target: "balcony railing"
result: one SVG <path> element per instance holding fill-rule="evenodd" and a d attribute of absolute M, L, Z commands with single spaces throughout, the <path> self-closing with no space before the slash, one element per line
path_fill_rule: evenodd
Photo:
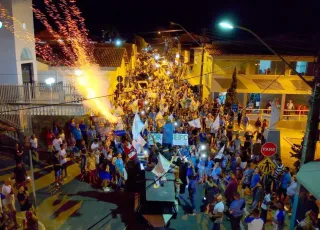
<path fill-rule="evenodd" d="M 59 103 L 70 102 L 67 104 L 81 104 L 80 99 L 81 101 L 82 97 L 77 91 L 74 85 L 68 84 L 70 85 L 64 85 L 60 83 L 50 85 L 39 83 L 27 83 L 22 85 L 6 85 L 4 84 L 0 85 L 0 103 L 9 104 L 15 104 L 13 103 L 22 104 L 55 104 Z"/>
<path fill-rule="evenodd" d="M 283 120 L 287 119 L 289 120 L 306 121 L 309 110 L 284 110 L 283 115 Z M 269 119 L 271 115 L 271 109 L 248 109 L 247 107 L 246 111 L 249 117 L 255 118 L 259 117 L 262 119 Z"/>

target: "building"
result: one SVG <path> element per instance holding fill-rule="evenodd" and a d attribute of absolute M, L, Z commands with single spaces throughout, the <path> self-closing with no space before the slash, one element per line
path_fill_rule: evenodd
<path fill-rule="evenodd" d="M 2 10 L 6 16 L 0 19 L 0 35 L 1 39 L 0 48 L 0 97 L 1 101 L 0 106 L 0 120 L 1 134 L 17 140 L 20 135 L 29 134 L 36 129 L 40 132 L 43 127 L 38 126 L 37 121 L 46 122 L 48 129 L 52 124 L 52 119 L 57 116 L 63 117 L 74 116 L 82 116 L 89 113 L 89 109 L 85 108 L 81 102 L 82 97 L 77 91 L 73 83 L 72 76 L 74 70 L 62 64 L 58 66 L 51 63 L 47 63 L 37 57 L 35 49 L 36 41 L 34 34 L 32 4 L 31 0 L 10 0 L 6 1 L 1 1 Z M 117 87 L 117 76 L 126 76 L 128 71 L 134 68 L 136 60 L 137 49 L 134 44 L 126 44 L 122 47 L 115 47 L 109 44 L 94 44 L 94 58 L 99 66 L 101 75 L 110 81 L 110 87 L 106 94 L 112 94 Z M 57 43 L 50 34 L 43 32 L 38 35 L 42 43 L 50 43 L 50 46 Z M 54 83 L 47 82 L 48 79 L 54 79 Z M 59 53 L 59 49 L 54 49 L 54 51 Z M 44 115 L 49 119 L 42 119 Z"/>
<path fill-rule="evenodd" d="M 296 75 L 277 57 L 264 49 L 250 46 L 239 46 L 227 43 L 214 43 L 205 45 L 204 63 L 203 72 L 204 97 L 211 99 L 218 97 L 223 101 L 227 91 L 231 84 L 234 67 L 237 71 L 237 90 L 239 106 L 241 108 L 248 106 L 249 101 L 251 103 L 250 107 L 256 111 L 265 109 L 268 101 L 276 97 L 280 99 L 281 103 L 281 115 L 286 115 L 285 106 L 288 100 L 293 100 L 296 108 L 305 108 L 307 111 L 308 102 L 308 98 L 311 93 L 311 87 L 304 82 Z M 295 50 L 290 53 L 281 51 L 280 54 L 306 78 L 311 83 L 313 79 L 313 66 L 314 58 L 312 55 L 306 56 L 305 54 Z M 196 86 L 200 81 L 200 73 L 202 48 L 194 48 L 194 55 L 193 62 L 190 68 L 189 81 Z M 265 114 L 268 111 L 258 111 Z M 299 115 L 308 113 L 304 111 Z"/>

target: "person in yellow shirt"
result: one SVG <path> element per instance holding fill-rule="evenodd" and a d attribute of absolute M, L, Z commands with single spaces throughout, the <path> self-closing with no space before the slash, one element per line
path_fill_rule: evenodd
<path fill-rule="evenodd" d="M 96 179 L 96 158 L 94 154 L 90 152 L 89 151 L 89 155 L 87 159 L 87 169 L 89 176 L 89 183 L 91 186 L 93 182 L 94 185 L 96 182 L 95 177 Z"/>

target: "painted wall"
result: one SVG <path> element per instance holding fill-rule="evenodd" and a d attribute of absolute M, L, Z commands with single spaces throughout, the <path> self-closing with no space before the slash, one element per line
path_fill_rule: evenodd
<path fill-rule="evenodd" d="M 32 0 L 2 0 L 1 3 L 8 12 L 8 14 L 12 16 L 18 20 L 12 21 L 7 21 L 11 27 L 13 24 L 14 31 L 10 31 L 3 26 L 0 30 L 0 36 L 1 40 L 0 45 L 0 64 L 1 74 L 0 83 L 13 84 L 22 84 L 22 76 L 21 63 L 33 63 L 34 76 L 34 80 L 37 81 L 37 71 L 35 50 L 34 37 L 33 19 L 32 4 Z M 23 48 L 27 48 L 31 54 L 31 60 L 25 61 L 21 61 L 21 55 Z M 25 28 L 22 26 L 25 25 Z"/>

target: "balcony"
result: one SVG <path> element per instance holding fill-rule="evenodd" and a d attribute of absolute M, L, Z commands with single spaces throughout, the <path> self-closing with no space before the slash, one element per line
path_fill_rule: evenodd
<path fill-rule="evenodd" d="M 82 97 L 77 91 L 74 85 L 64 85 L 60 83 L 49 85 L 41 83 L 37 83 L 29 84 L 31 83 L 26 83 L 22 85 L 8 85 L 4 84 L 0 85 L 0 99 L 2 104 L 22 104 L 20 105 L 29 104 L 58 104 L 62 103 L 73 104 L 81 104 Z"/>

